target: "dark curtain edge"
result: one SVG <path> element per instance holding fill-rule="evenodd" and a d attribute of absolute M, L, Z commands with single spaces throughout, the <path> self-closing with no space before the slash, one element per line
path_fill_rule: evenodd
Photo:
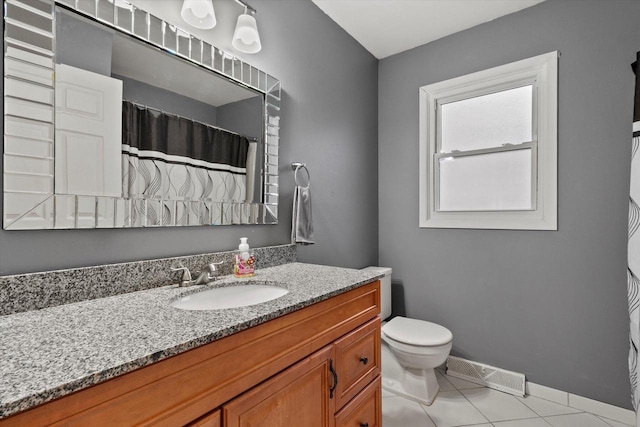
<path fill-rule="evenodd" d="M 636 60 L 631 66 L 634 72 L 636 77 L 635 92 L 634 106 L 633 121 L 636 122 L 640 121 L 640 61 L 640 51 L 638 51 L 636 55 Z"/>
<path fill-rule="evenodd" d="M 122 139 L 123 145 L 128 145 L 142 151 L 153 151 L 175 156 L 194 159 L 216 164 L 224 164 L 239 168 L 246 168 L 246 164 L 249 145 L 249 139 L 245 136 L 240 135 L 174 115 L 164 113 L 127 101 L 123 101 L 122 116 Z M 156 159 L 166 161 L 165 159 Z"/>

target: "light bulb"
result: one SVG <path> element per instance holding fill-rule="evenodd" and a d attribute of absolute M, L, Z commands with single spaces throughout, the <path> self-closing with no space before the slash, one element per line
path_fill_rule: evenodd
<path fill-rule="evenodd" d="M 196 28 L 207 29 L 213 28 L 216 24 L 216 19 L 213 7 L 212 0 L 184 0 L 181 11 L 181 16 L 186 23 Z"/>
<path fill-rule="evenodd" d="M 252 31 L 243 30 L 239 32 L 239 36 L 242 42 L 248 45 L 254 43 L 256 40 L 256 33 L 250 32 Z"/>
<path fill-rule="evenodd" d="M 246 13 L 239 15 L 237 22 L 232 41 L 232 44 L 235 49 L 241 52 L 248 53 L 255 53 L 261 50 L 261 44 L 256 21 L 252 15 Z"/>
<path fill-rule="evenodd" d="M 194 16 L 201 19 L 207 16 L 208 12 L 207 5 L 201 2 L 196 2 L 191 5 L 190 9 Z"/>

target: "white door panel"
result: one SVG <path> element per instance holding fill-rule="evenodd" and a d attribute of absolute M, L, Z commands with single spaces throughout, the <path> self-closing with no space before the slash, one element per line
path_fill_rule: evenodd
<path fill-rule="evenodd" d="M 122 81 L 66 65 L 56 64 L 56 145 L 55 152 L 56 176 L 55 183 L 56 193 L 96 196 L 107 196 L 118 197 L 122 196 L 121 172 Z"/>

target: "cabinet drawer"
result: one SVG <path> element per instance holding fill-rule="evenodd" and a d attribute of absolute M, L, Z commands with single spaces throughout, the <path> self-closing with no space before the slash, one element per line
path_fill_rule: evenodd
<path fill-rule="evenodd" d="M 379 376 L 374 380 L 359 395 L 350 402 L 339 412 L 335 415 L 335 427 L 381 427 L 382 423 L 381 394 L 381 377 Z"/>
<path fill-rule="evenodd" d="M 336 408 L 340 408 L 356 395 L 380 373 L 380 356 L 381 352 L 380 337 L 380 319 L 376 318 L 358 328 L 335 342 L 335 365 L 338 381 L 336 389 Z"/>

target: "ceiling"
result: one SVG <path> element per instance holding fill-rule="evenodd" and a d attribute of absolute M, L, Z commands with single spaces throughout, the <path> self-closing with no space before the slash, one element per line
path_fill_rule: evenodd
<path fill-rule="evenodd" d="M 314 3 L 377 58 L 381 59 L 480 24 L 534 5 L 545 0 L 312 0 Z"/>
<path fill-rule="evenodd" d="M 113 45 L 111 70 L 114 75 L 122 76 L 152 85 L 159 88 L 191 98 L 212 106 L 216 107 L 258 96 L 257 92 L 231 82 L 212 73 L 200 67 L 192 65 L 172 55 L 163 54 L 157 49 L 152 48 L 146 44 L 134 40 L 127 36 L 116 32 L 113 39 Z M 199 85 L 193 83 L 207 81 L 207 85 Z"/>
<path fill-rule="evenodd" d="M 58 19 L 63 22 L 62 27 L 67 32 L 78 28 L 80 23 L 88 23 L 84 31 L 97 31 L 96 37 L 112 37 L 111 66 L 111 73 L 115 75 L 130 78 L 204 103 L 216 107 L 259 96 L 258 92 L 232 82 L 228 79 L 217 76 L 205 69 L 190 63 L 170 54 L 163 54 L 160 50 L 120 32 L 106 29 L 102 25 L 62 8 L 58 6 L 56 10 L 62 14 Z M 193 83 L 207 80 L 207 85 L 198 85 Z M 188 34 L 178 31 L 178 36 L 188 37 Z M 174 0 L 170 4 L 177 5 Z"/>

